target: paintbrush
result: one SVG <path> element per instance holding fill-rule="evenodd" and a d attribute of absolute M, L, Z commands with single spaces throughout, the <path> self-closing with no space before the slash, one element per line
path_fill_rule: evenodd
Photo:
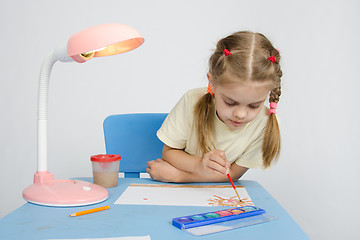
<path fill-rule="evenodd" d="M 243 201 L 241 200 L 236 188 L 229 174 L 227 174 L 228 177 L 232 186 L 233 187 L 238 198 L 241 203 Z"/>
<path fill-rule="evenodd" d="M 234 184 L 229 174 L 227 174 L 227 176 L 229 179 L 231 184 L 234 189 L 237 196 L 239 200 L 239 202 L 243 202 L 240 197 Z M 214 149 L 216 149 L 215 145 L 212 141 L 212 145 Z"/>

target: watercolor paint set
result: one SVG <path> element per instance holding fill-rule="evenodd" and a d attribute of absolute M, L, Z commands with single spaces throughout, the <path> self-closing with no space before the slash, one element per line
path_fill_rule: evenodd
<path fill-rule="evenodd" d="M 225 209 L 218 210 L 213 212 L 209 212 L 174 218 L 172 220 L 172 225 L 180 229 L 188 232 L 194 235 L 199 236 L 217 232 L 219 232 L 236 228 L 248 226 L 270 221 L 277 218 L 270 216 L 265 213 L 265 210 L 254 206 L 243 206 L 245 207 L 240 207 Z"/>
<path fill-rule="evenodd" d="M 219 210 L 214 212 L 210 212 L 181 217 L 175 218 L 172 220 L 172 224 L 176 227 L 183 230 L 189 228 L 197 227 L 216 223 L 233 220 L 237 219 L 244 218 L 265 213 L 265 210 L 252 206 L 246 206 L 244 207 L 232 208 L 223 210 Z"/>

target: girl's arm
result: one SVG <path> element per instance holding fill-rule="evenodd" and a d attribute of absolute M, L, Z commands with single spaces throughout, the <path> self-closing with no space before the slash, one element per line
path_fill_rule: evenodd
<path fill-rule="evenodd" d="M 225 175 L 224 174 L 216 173 L 209 175 L 200 174 L 198 173 L 180 172 L 179 175 L 178 182 L 229 182 L 229 178 Z M 232 163 L 230 169 L 229 174 L 233 181 L 236 181 L 249 169 L 244 167 L 240 166 L 235 163 Z"/>
<path fill-rule="evenodd" d="M 201 158 L 199 157 L 194 156 L 187 153 L 181 149 L 177 149 L 173 148 L 170 147 L 165 144 L 163 148 L 162 155 L 162 159 L 167 162 L 169 163 L 176 168 L 183 171 L 190 172 L 196 172 L 200 166 L 201 160 Z"/>
<path fill-rule="evenodd" d="M 206 175 L 217 173 L 220 173 L 225 175 L 229 172 L 230 164 L 227 160 L 224 152 L 220 150 L 213 150 L 205 154 L 202 158 L 200 157 L 193 156 L 180 149 L 172 148 L 166 145 L 164 145 L 162 157 L 163 160 L 166 161 L 176 168 L 183 171 L 193 173 L 200 173 Z"/>
<path fill-rule="evenodd" d="M 246 172 L 248 168 L 242 167 L 234 163 L 230 167 L 230 164 L 227 160 L 224 152 L 220 150 L 213 150 L 205 154 L 203 158 L 193 156 L 180 149 L 171 148 L 165 145 L 163 151 L 163 159 L 157 159 L 159 160 L 149 162 L 147 171 L 153 179 L 166 182 L 224 182 L 229 181 L 226 175 L 228 172 L 233 180 L 237 180 Z"/>

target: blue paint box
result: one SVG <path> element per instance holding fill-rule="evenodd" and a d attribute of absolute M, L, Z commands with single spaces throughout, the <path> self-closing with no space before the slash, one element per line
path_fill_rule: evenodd
<path fill-rule="evenodd" d="M 242 207 L 239 207 L 220 210 L 214 212 L 210 212 L 192 215 L 174 218 L 172 220 L 172 225 L 182 230 L 218 223 L 229 221 L 246 218 L 250 217 L 264 214 L 265 210 L 257 207 L 251 206 L 246 206 Z"/>

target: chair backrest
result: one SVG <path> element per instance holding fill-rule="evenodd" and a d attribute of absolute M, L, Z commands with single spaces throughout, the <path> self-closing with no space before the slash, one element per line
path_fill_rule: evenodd
<path fill-rule="evenodd" d="M 140 173 L 146 172 L 147 167 L 146 163 L 151 160 L 156 160 L 157 158 L 161 158 L 164 144 L 157 138 L 156 133 L 162 124 L 168 113 L 136 113 L 134 114 L 126 114 L 110 115 L 105 119 L 103 124 L 106 150 L 106 154 L 120 154 L 121 158 L 119 171 L 124 173 L 124 177 L 140 177 Z"/>

